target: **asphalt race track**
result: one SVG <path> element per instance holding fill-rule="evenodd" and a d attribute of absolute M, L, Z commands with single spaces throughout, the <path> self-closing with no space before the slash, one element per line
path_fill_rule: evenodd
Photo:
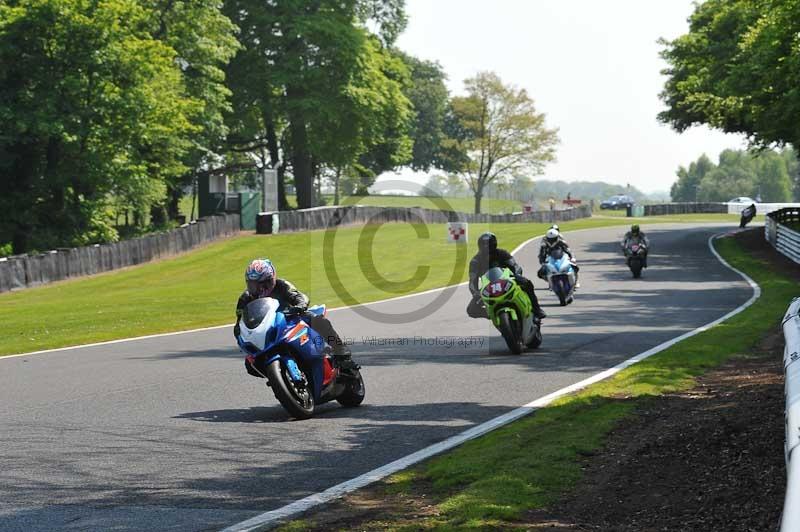
<path fill-rule="evenodd" d="M 498 332 L 486 321 L 466 318 L 467 286 L 458 287 L 437 313 L 408 324 L 374 323 L 348 308 L 329 314 L 340 333 L 354 341 L 353 353 L 363 368 L 368 393 L 364 407 L 347 410 L 335 403 L 321 406 L 313 420 L 291 422 L 262 380 L 248 376 L 228 328 L 0 360 L 0 530 L 215 530 L 281 506 L 390 462 L 582 379 L 682 333 L 712 321 L 745 302 L 752 293 L 741 277 L 719 263 L 706 246 L 709 236 L 734 226 L 659 225 L 645 227 L 652 243 L 650 266 L 641 280 L 633 280 L 617 249 L 623 226 L 566 234 L 581 265 L 581 286 L 574 304 L 563 309 L 537 278 L 538 294 L 550 316 L 544 323 L 542 348 L 516 356 L 509 354 Z M 431 293 L 369 306 L 372 311 L 399 313 L 421 308 L 440 294 Z M 530 277 L 535 278 L 537 241 L 516 255 Z"/>

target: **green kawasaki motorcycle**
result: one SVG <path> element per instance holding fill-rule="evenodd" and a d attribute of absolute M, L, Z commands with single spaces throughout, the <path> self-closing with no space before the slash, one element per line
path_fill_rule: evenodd
<path fill-rule="evenodd" d="M 480 278 L 478 287 L 489 317 L 500 332 L 509 348 L 515 354 L 520 354 L 526 346 L 530 348 L 536 348 L 540 346 L 542 339 L 540 327 L 542 322 L 533 315 L 531 302 L 529 297 L 516 281 L 511 269 L 495 267 L 489 270 Z"/>

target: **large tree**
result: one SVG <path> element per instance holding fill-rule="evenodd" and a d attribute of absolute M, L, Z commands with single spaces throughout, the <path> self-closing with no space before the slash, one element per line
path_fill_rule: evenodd
<path fill-rule="evenodd" d="M 668 78 L 661 97 L 668 107 L 658 118 L 681 132 L 695 124 L 705 124 L 728 132 L 745 134 L 755 147 L 790 144 L 800 147 L 800 123 L 797 119 L 800 108 L 800 49 L 796 45 L 800 27 L 800 2 L 796 0 L 708 0 L 697 4 L 689 20 L 689 32 L 672 41 L 663 41 L 665 48 L 662 54 L 669 66 L 664 72 Z"/>
<path fill-rule="evenodd" d="M 400 90 L 407 72 L 388 55 L 388 48 L 406 24 L 402 0 L 320 0 L 313 2 L 298 0 L 227 0 L 224 10 L 241 29 L 243 47 L 229 69 L 235 112 L 230 115 L 232 149 L 253 154 L 266 149 L 273 166 L 281 159 L 294 178 L 299 208 L 315 205 L 314 181 L 326 170 L 358 166 L 371 169 L 407 158 L 403 151 L 408 151 L 407 125 L 408 103 Z M 367 22 L 377 31 L 373 33 L 367 30 Z M 286 203 L 279 197 L 282 209 Z"/>
<path fill-rule="evenodd" d="M 173 47 L 153 35 L 153 11 L 136 0 L 21 0 L 0 3 L 0 119 L 4 125 L 0 137 L 0 209 L 3 213 L 0 235 L 11 240 L 15 254 L 59 245 L 78 244 L 110 240 L 116 236 L 104 209 L 111 193 L 153 199 L 163 195 L 165 181 L 186 171 L 183 160 L 192 148 L 192 138 L 199 129 L 193 118 L 202 112 L 203 101 L 190 96 Z"/>
<path fill-rule="evenodd" d="M 444 142 L 451 150 L 464 155 L 459 161 L 475 199 L 475 213 L 481 213 L 481 203 L 486 187 L 491 183 L 518 175 L 539 175 L 547 162 L 555 160 L 555 148 L 559 141 L 557 131 L 546 127 L 544 114 L 537 111 L 532 100 L 524 89 L 504 84 L 498 76 L 491 72 L 482 72 L 465 81 L 467 96 L 454 97 L 451 101 L 453 120 L 449 129 L 451 138 Z"/>
<path fill-rule="evenodd" d="M 191 138 L 191 147 L 184 156 L 182 161 L 188 172 L 167 178 L 167 196 L 164 202 L 155 206 L 153 214 L 175 220 L 178 215 L 178 205 L 184 189 L 194 181 L 198 172 L 208 171 L 220 165 L 225 159 L 227 128 L 224 121 L 224 113 L 231 111 L 230 100 L 231 93 L 226 84 L 224 68 L 240 46 L 236 38 L 237 27 L 222 13 L 220 0 L 148 0 L 140 2 L 150 7 L 152 15 L 152 32 L 154 37 L 166 43 L 174 49 L 188 95 L 201 104 L 190 119 L 197 131 Z"/>
<path fill-rule="evenodd" d="M 672 185 L 670 193 L 673 202 L 695 202 L 698 198 L 697 194 L 701 181 L 706 174 L 716 166 L 709 158 L 704 154 L 695 162 L 690 163 L 688 168 L 681 166 L 677 172 L 678 180 Z"/>
<path fill-rule="evenodd" d="M 407 66 L 411 77 L 410 81 L 404 92 L 413 105 L 413 117 L 409 134 L 413 142 L 412 157 L 409 166 L 414 170 L 428 171 L 432 168 L 437 168 L 447 172 L 455 170 L 450 160 L 443 156 L 442 141 L 445 137 L 444 129 L 450 95 L 445 84 L 446 76 L 441 66 L 435 62 L 422 60 L 398 51 L 399 55 Z"/>

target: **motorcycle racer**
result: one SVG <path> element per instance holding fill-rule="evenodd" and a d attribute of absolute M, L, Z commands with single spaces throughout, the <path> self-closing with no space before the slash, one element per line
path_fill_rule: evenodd
<path fill-rule="evenodd" d="M 541 266 L 536 275 L 543 280 L 547 280 L 547 269 L 545 265 L 548 257 L 554 248 L 560 248 L 569 258 L 576 275 L 576 288 L 580 286 L 578 279 L 578 274 L 579 268 L 576 263 L 574 255 L 569 246 L 561 234 L 557 225 L 553 225 L 545 234 L 541 240 L 538 258 Z"/>
<path fill-rule="evenodd" d="M 647 269 L 647 257 L 649 253 L 650 243 L 644 232 L 640 230 L 639 224 L 635 224 L 631 226 L 631 229 L 624 235 L 621 245 L 623 252 L 628 257 L 630 246 L 634 244 L 643 245 L 645 252 L 643 256 L 643 267 Z"/>
<path fill-rule="evenodd" d="M 477 318 L 488 317 L 478 289 L 478 280 L 485 272 L 494 267 L 507 268 L 513 272 L 517 282 L 530 298 L 534 315 L 540 319 L 546 318 L 546 314 L 540 305 L 534 291 L 533 283 L 523 275 L 523 270 L 508 251 L 498 248 L 496 236 L 490 232 L 485 232 L 478 238 L 478 253 L 471 259 L 469 267 L 469 287 L 472 297 L 467 309 L 467 313 L 470 317 Z"/>
<path fill-rule="evenodd" d="M 307 312 L 309 298 L 288 281 L 277 277 L 276 269 L 270 259 L 255 259 L 250 263 L 245 272 L 246 289 L 239 297 L 236 308 L 236 323 L 234 327 L 234 336 L 238 337 L 240 333 L 239 326 L 239 320 L 245 307 L 253 300 L 266 297 L 271 297 L 279 302 L 278 309 L 286 314 L 299 316 L 313 329 L 318 332 L 333 349 L 333 355 L 340 367 L 346 370 L 359 368 L 353 361 L 350 351 L 334 329 L 331 323 L 326 317 Z"/>

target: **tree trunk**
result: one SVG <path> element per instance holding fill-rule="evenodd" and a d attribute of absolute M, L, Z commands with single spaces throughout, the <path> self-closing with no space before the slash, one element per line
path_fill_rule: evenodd
<path fill-rule="evenodd" d="M 188 221 L 193 221 L 195 218 L 195 207 L 197 203 L 198 183 L 198 179 L 196 175 L 193 177 L 192 190 L 192 204 L 190 216 Z M 126 214 L 126 221 L 127 219 L 127 212 Z"/>
<path fill-rule="evenodd" d="M 481 202 L 483 194 L 483 187 L 481 187 L 476 190 L 474 195 L 475 203 L 475 214 L 480 214 L 481 212 Z"/>
<path fill-rule="evenodd" d="M 298 110 L 292 109 L 289 113 L 289 125 L 292 148 L 292 165 L 297 195 L 298 208 L 305 209 L 313 207 L 314 197 L 313 168 L 305 119 Z M 301 95 L 296 89 L 289 87 L 287 91 L 287 96 L 290 101 L 301 100 Z"/>
<path fill-rule="evenodd" d="M 305 123 L 303 120 L 292 121 L 290 128 L 291 130 L 293 148 L 292 159 L 292 165 L 294 176 L 297 198 L 298 208 L 303 209 L 309 208 L 313 206 L 313 173 L 311 156 L 308 150 L 308 141 Z"/>
<path fill-rule="evenodd" d="M 337 167 L 336 169 L 334 181 L 334 205 L 339 206 L 339 187 L 341 172 L 341 167 Z"/>
<path fill-rule="evenodd" d="M 180 200 L 182 197 L 182 187 L 177 184 L 168 183 L 167 188 L 167 213 L 168 219 L 174 221 L 178 220 L 178 216 L 180 215 Z"/>
<path fill-rule="evenodd" d="M 276 131 L 272 117 L 268 114 L 264 114 L 264 120 L 266 124 L 267 146 L 270 158 L 270 162 L 273 169 L 277 168 L 278 198 L 278 210 L 281 211 L 289 210 L 289 205 L 286 197 L 285 188 L 285 163 L 281 163 Z"/>

